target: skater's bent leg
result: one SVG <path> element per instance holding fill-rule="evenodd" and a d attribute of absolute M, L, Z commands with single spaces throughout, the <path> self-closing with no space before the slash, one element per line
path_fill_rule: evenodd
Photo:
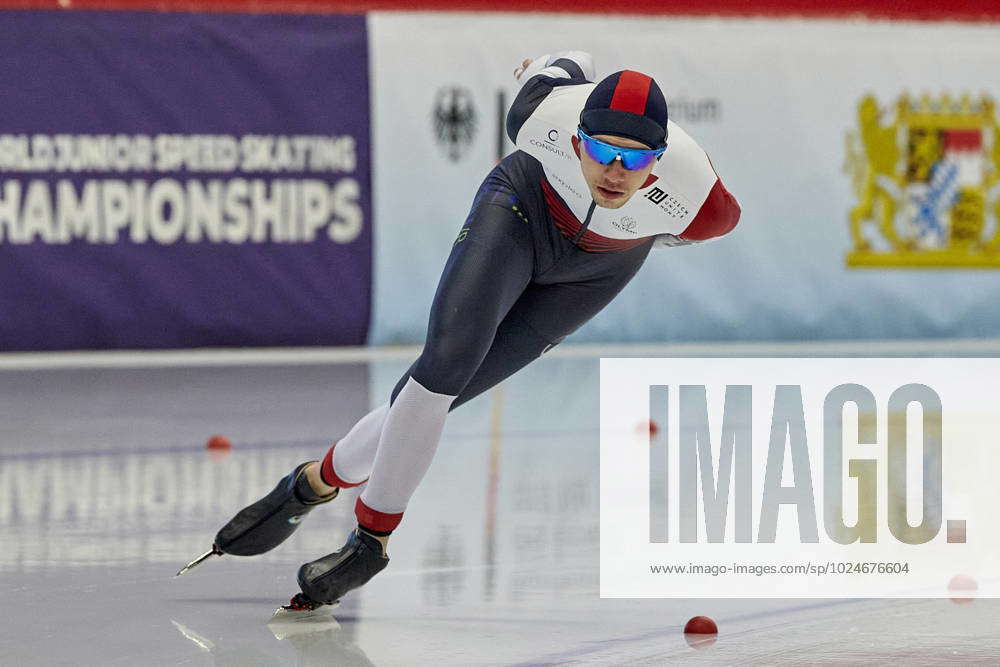
<path fill-rule="evenodd" d="M 534 267 L 534 245 L 527 225 L 511 208 L 506 194 L 481 190 L 461 236 L 453 247 L 437 289 L 431 311 L 424 349 L 392 400 L 383 429 L 370 478 L 356 508 L 360 526 L 375 532 L 390 533 L 398 523 L 409 499 L 426 472 L 434 455 L 450 405 L 477 371 L 494 341 L 498 326 L 530 282 Z"/>
<path fill-rule="evenodd" d="M 517 305 L 499 326 L 491 348 L 474 375 L 450 407 L 453 410 L 496 385 L 542 355 L 546 351 L 557 344 L 561 339 L 546 336 L 538 332 L 525 320 L 516 315 Z"/>
<path fill-rule="evenodd" d="M 499 324 L 530 282 L 533 266 L 533 252 L 528 239 L 500 234 L 505 225 L 482 224 L 471 230 L 466 238 L 456 246 L 447 264 L 432 305 L 426 341 L 421 354 L 412 369 L 411 377 L 427 389 L 435 393 L 457 396 L 475 373 L 491 346 Z"/>
<path fill-rule="evenodd" d="M 360 525 L 374 535 L 391 532 L 400 521 L 407 502 L 428 469 L 440 438 L 447 412 L 490 388 L 540 356 L 544 351 L 558 342 L 537 332 L 524 320 L 516 315 L 516 306 L 498 327 L 492 344 L 473 377 L 458 398 L 430 392 L 413 378 L 404 376 L 402 387 L 396 395 L 384 431 L 388 436 L 379 446 L 375 464 L 380 474 L 372 479 L 357 503 L 356 510 Z"/>
<path fill-rule="evenodd" d="M 546 351 L 559 343 L 563 337 L 552 337 L 541 334 L 524 320 L 517 316 L 518 305 L 515 306 L 499 325 L 491 347 L 474 374 L 451 406 L 453 410 L 491 388 L 539 357 Z M 416 361 L 397 383 L 392 395 L 393 400 L 406 383 L 417 367 Z"/>
<path fill-rule="evenodd" d="M 641 248 L 627 256 L 622 256 L 620 265 L 612 273 L 589 280 L 549 284 L 532 284 L 526 289 L 499 326 L 494 342 L 477 371 L 450 407 L 454 409 L 489 389 L 522 368 L 570 335 L 607 305 L 633 277 L 644 260 L 645 254 Z"/>

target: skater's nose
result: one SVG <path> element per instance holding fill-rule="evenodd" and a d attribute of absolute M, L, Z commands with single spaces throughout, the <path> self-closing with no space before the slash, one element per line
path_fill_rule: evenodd
<path fill-rule="evenodd" d="M 625 180 L 628 173 L 622 164 L 618 159 L 614 160 L 605 167 L 605 179 L 609 185 L 621 185 Z"/>

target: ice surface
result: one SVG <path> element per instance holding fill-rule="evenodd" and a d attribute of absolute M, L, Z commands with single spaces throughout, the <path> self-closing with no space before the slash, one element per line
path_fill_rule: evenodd
<path fill-rule="evenodd" d="M 960 605 L 947 600 L 603 600 L 598 597 L 598 487 L 597 360 L 583 357 L 541 360 L 497 390 L 453 412 L 434 463 L 391 543 L 389 568 L 307 630 L 271 627 L 271 612 L 295 594 L 297 566 L 338 548 L 353 523 L 353 492 L 313 512 L 287 544 L 260 558 L 212 558 L 181 578 L 173 577 L 180 567 L 210 547 L 215 532 L 237 509 L 264 493 L 297 462 L 317 457 L 370 406 L 382 402 L 408 362 L 394 361 L 337 365 L 193 368 L 7 370 L 0 376 L 0 591 L 7 611 L 0 639 L 0 665 L 497 665 L 710 663 L 715 664 L 811 664 L 1000 662 L 999 605 L 990 599 Z M 701 648 L 689 647 L 680 630 L 691 615 L 711 615 L 721 628 L 717 641 Z M 224 432 L 236 445 L 228 457 L 207 453 L 205 439 Z"/>

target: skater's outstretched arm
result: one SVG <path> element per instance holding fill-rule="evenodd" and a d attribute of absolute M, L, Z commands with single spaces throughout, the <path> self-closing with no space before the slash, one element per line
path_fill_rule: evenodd
<path fill-rule="evenodd" d="M 517 135 L 524 123 L 556 87 L 571 86 L 591 83 L 594 76 L 594 65 L 590 55 L 581 51 L 567 51 L 553 54 L 546 54 L 532 60 L 525 60 L 515 72 L 515 78 L 522 83 L 522 88 L 508 111 L 506 129 L 511 141 L 516 143 Z"/>

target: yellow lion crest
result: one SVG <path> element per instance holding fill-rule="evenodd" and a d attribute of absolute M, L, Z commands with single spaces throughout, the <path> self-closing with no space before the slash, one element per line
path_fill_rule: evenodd
<path fill-rule="evenodd" d="M 883 111 L 874 97 L 867 94 L 858 105 L 858 130 L 847 135 L 845 170 L 849 173 L 858 202 L 848 214 L 852 246 L 845 261 L 851 267 L 969 267 L 1000 268 L 1000 193 L 995 187 L 1000 181 L 1000 129 L 993 100 L 984 95 L 977 99 L 965 94 L 956 100 L 946 94 L 935 99 L 926 94 L 915 100 L 903 94 L 891 110 Z"/>

